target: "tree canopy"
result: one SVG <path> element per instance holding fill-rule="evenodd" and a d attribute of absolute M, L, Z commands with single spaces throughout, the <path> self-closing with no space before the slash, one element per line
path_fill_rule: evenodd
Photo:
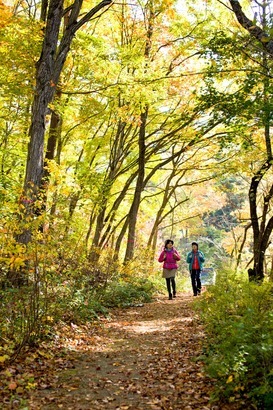
<path fill-rule="evenodd" d="M 56 298 L 69 301 L 91 289 L 87 304 L 111 283 L 133 277 L 133 271 L 145 276 L 147 269 L 155 269 L 153 264 L 165 240 L 171 236 L 184 254 L 192 240 L 201 240 L 213 266 L 223 262 L 250 273 L 255 280 L 272 280 L 273 272 L 271 235 L 273 228 L 272 200 L 273 194 L 271 133 L 272 129 L 272 20 L 271 5 L 265 2 L 213 1 L 182 2 L 173 0 L 74 2 L 55 0 L 32 1 L 26 3 L 21 1 L 1 2 L 0 39 L 0 107 L 0 202 L 1 284 L 23 293 L 19 299 L 24 307 L 28 299 L 33 303 L 31 313 L 23 309 L 25 316 L 23 337 L 16 335 L 17 346 L 31 338 L 44 317 L 58 317 L 60 310 L 54 311 Z"/>

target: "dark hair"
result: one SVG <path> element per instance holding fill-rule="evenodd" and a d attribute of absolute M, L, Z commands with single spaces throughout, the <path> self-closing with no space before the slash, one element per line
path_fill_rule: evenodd
<path fill-rule="evenodd" d="M 198 243 L 196 242 L 192 242 L 191 246 L 192 244 L 192 246 L 195 245 L 196 245 L 198 249 Z"/>
<path fill-rule="evenodd" d="M 165 241 L 165 249 L 169 243 L 172 243 L 173 246 L 174 242 L 175 241 L 168 239 Z"/>

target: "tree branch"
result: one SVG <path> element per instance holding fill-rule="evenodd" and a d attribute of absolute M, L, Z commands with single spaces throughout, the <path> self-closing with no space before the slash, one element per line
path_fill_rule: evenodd
<path fill-rule="evenodd" d="M 102 9 L 107 6 L 109 6 L 112 4 L 112 0 L 103 0 L 97 5 L 93 8 L 83 17 L 76 24 L 74 28 L 73 29 L 74 33 L 83 25 L 87 22 L 97 13 Z"/>
<path fill-rule="evenodd" d="M 236 0 L 229 0 L 229 1 L 238 21 L 242 27 L 246 29 L 250 34 L 250 35 L 258 40 L 266 51 L 273 57 L 273 42 L 268 35 L 268 33 L 258 26 L 251 20 L 246 16 L 242 9 L 240 2 Z"/>

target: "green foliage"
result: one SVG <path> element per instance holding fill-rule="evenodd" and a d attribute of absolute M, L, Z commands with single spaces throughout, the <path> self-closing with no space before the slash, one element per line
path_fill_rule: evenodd
<path fill-rule="evenodd" d="M 6 20 L 1 12 L 0 37 L 0 108 L 1 112 L 0 121 L 0 145 L 1 149 L 0 158 L 0 203 L 1 211 L 7 206 L 14 206 L 11 202 L 7 204 L 8 200 L 12 201 L 16 195 L 19 196 L 18 191 L 22 186 L 22 178 L 24 173 L 28 140 L 27 130 L 29 125 L 31 103 L 33 96 L 33 92 L 35 73 L 35 62 L 37 61 L 42 38 L 41 35 L 41 24 L 37 21 L 32 21 L 30 25 L 29 20 L 6 14 Z M 7 14 L 9 7 L 2 6 Z"/>
<path fill-rule="evenodd" d="M 138 303 L 146 303 L 151 302 L 153 294 L 155 290 L 154 284 L 148 279 L 134 278 L 130 282 L 122 281 L 117 282 L 113 282 L 109 285 L 104 293 L 101 298 L 103 305 L 110 307 L 126 307 L 131 306 Z"/>
<path fill-rule="evenodd" d="M 216 285 L 210 288 L 205 294 L 203 299 L 198 303 L 201 315 L 205 325 L 208 343 L 205 350 L 204 358 L 209 374 L 217 380 L 215 395 L 232 401 L 235 395 L 244 394 L 255 399 L 263 404 L 265 410 L 272 408 L 269 404 L 273 393 L 273 380 L 272 376 L 273 362 L 273 299 L 272 284 L 264 283 L 260 285 L 249 283 L 246 275 L 233 273 L 229 271 L 222 270 L 218 275 Z"/>
<path fill-rule="evenodd" d="M 107 316 L 109 310 L 97 299 L 95 294 L 91 290 L 87 291 L 86 289 L 78 289 L 74 288 L 72 292 L 68 294 L 65 300 L 63 298 L 60 302 L 58 308 L 59 317 L 66 322 L 81 323 L 85 321 L 92 321 L 97 319 L 101 316 Z"/>

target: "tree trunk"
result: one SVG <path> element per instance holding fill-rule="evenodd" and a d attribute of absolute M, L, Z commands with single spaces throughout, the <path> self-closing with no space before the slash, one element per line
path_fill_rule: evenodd
<path fill-rule="evenodd" d="M 265 50 L 270 54 L 271 58 L 273 58 L 273 40 L 268 37 L 268 35 L 266 31 L 262 28 L 255 24 L 255 18 L 251 20 L 246 16 L 242 10 L 242 8 L 238 0 L 229 0 L 229 1 L 238 21 L 241 25 L 244 28 L 249 32 L 251 36 L 257 39 Z M 266 42 L 265 39 L 269 39 Z"/>
<path fill-rule="evenodd" d="M 105 214 L 106 210 L 106 206 L 104 206 L 99 212 L 96 219 L 96 226 L 95 233 L 94 235 L 90 253 L 89 254 L 89 260 L 93 262 L 97 262 L 99 259 L 100 255 L 98 251 L 98 246 L 102 230 L 103 230 Z"/>
<path fill-rule="evenodd" d="M 135 236 L 137 217 L 140 204 L 143 185 L 145 174 L 145 148 L 146 150 L 145 141 L 146 123 L 148 115 L 148 107 L 146 107 L 146 111 L 141 114 L 141 124 L 139 134 L 139 140 L 138 144 L 139 148 L 138 167 L 138 174 L 135 191 L 134 195 L 133 202 L 130 209 L 128 218 L 129 218 L 127 245 L 125 256 L 125 262 L 132 259 L 134 254 L 135 240 Z"/>
<path fill-rule="evenodd" d="M 90 260 L 94 261 L 94 262 L 98 260 L 100 256 L 97 249 L 103 247 L 111 226 L 111 222 L 114 218 L 118 207 L 122 201 L 132 180 L 132 177 L 129 178 L 123 188 L 122 192 L 116 200 L 114 205 L 111 209 L 110 213 L 107 217 L 106 215 L 108 203 L 113 185 L 118 177 L 121 165 L 128 151 L 130 144 L 126 143 L 126 123 L 120 120 L 118 124 L 116 133 L 112 136 L 111 143 L 110 160 L 99 195 L 98 202 L 98 214 L 96 220 L 96 226 L 90 253 Z M 124 106 L 119 97 L 119 107 Z"/>
<path fill-rule="evenodd" d="M 237 270 L 241 262 L 241 258 L 243 250 L 247 237 L 247 232 L 250 227 L 251 227 L 251 223 L 250 223 L 246 225 L 244 229 L 244 233 L 243 238 L 238 251 L 238 254 L 236 262 L 236 268 Z"/>
<path fill-rule="evenodd" d="M 20 200 L 21 204 L 25 209 L 21 217 L 28 219 L 35 214 L 35 203 L 38 198 L 40 188 L 41 189 L 44 170 L 44 147 L 45 125 L 45 117 L 48 111 L 48 105 L 53 100 L 59 78 L 68 54 L 72 40 L 76 32 L 82 25 L 88 21 L 99 11 L 106 6 L 111 4 L 111 0 L 104 0 L 92 9 L 81 19 L 77 21 L 82 5 L 82 1 L 75 2 L 71 7 L 67 23 L 66 29 L 60 41 L 59 40 L 61 22 L 64 14 L 63 5 L 63 0 L 50 0 L 48 10 L 45 30 L 45 34 L 40 57 L 36 67 L 36 85 L 35 94 L 32 107 L 32 119 L 29 134 L 30 138 L 27 161 L 23 193 Z M 31 238 L 30 230 L 26 230 L 19 236 L 18 240 L 26 244 Z M 45 3 L 44 9 L 48 8 Z"/>
<path fill-rule="evenodd" d="M 43 195 L 42 203 L 41 207 L 40 212 L 45 211 L 47 202 L 47 195 L 48 187 L 50 180 L 50 171 L 48 167 L 50 161 L 54 160 L 57 144 L 61 137 L 62 123 L 62 116 L 56 110 L 52 111 L 49 131 L 49 135 L 47 143 L 46 151 L 45 156 L 44 167 L 43 178 L 41 184 L 41 195 Z"/>
<path fill-rule="evenodd" d="M 268 24 L 266 20 L 267 16 L 266 9 L 269 3 L 264 1 L 258 4 L 262 11 L 260 14 L 262 19 L 261 21 L 262 27 L 256 24 L 254 19 L 249 19 L 242 10 L 241 5 L 238 0 L 229 0 L 237 19 L 241 26 L 249 32 L 250 36 L 254 38 L 260 43 L 262 52 L 264 77 L 263 110 L 263 120 L 267 159 L 263 165 L 254 176 L 252 179 L 249 191 L 249 195 L 250 213 L 252 225 L 254 242 L 254 267 L 251 274 L 258 280 L 264 279 L 264 259 L 270 236 L 273 229 L 273 225 L 272 218 L 266 223 L 270 202 L 273 196 L 273 185 L 264 199 L 263 204 L 263 211 L 260 226 L 257 205 L 257 195 L 258 187 L 264 175 L 272 167 L 272 151 L 270 135 L 270 118 L 272 114 L 271 106 L 268 100 L 268 94 L 270 91 L 269 76 L 269 71 L 267 59 L 273 60 L 273 42 L 268 33 Z"/>
<path fill-rule="evenodd" d="M 271 166 L 269 162 L 270 161 L 266 161 L 258 172 L 256 173 L 252 179 L 249 192 L 250 215 L 253 234 L 253 239 L 254 243 L 253 247 L 254 259 L 254 271 L 255 275 L 261 279 L 263 278 L 263 267 L 261 270 L 261 254 L 260 256 L 261 248 L 260 250 L 261 244 L 261 235 L 257 207 L 257 196 L 258 186 L 263 177 L 264 173 L 268 171 Z"/>
<path fill-rule="evenodd" d="M 30 129 L 30 140 L 28 150 L 28 155 L 25 180 L 24 191 L 27 197 L 33 200 L 36 199 L 37 189 L 41 186 L 41 182 L 43 174 L 44 160 L 43 162 L 44 150 L 45 118 L 48 109 L 48 105 L 52 100 L 56 89 L 56 85 L 53 81 L 53 75 L 54 59 L 56 52 L 58 38 L 63 11 L 63 0 L 52 0 L 50 3 L 44 41 L 41 56 L 37 63 L 36 72 L 36 87 L 32 111 L 32 121 Z"/>
<path fill-rule="evenodd" d="M 121 246 L 121 244 L 125 235 L 128 225 L 129 221 L 128 216 L 125 220 L 124 224 L 118 237 L 116 241 L 114 257 L 115 261 L 116 260 L 118 259 Z"/>
<path fill-rule="evenodd" d="M 153 237 L 152 248 L 151 246 L 152 251 L 152 255 L 153 259 L 154 259 L 156 251 L 157 244 L 158 234 L 158 227 L 156 227 L 156 230 Z"/>
<path fill-rule="evenodd" d="M 147 245 L 149 247 L 151 247 L 152 243 L 155 243 L 155 235 L 157 235 L 159 225 L 162 220 L 162 215 L 171 196 L 173 192 L 173 190 L 172 189 L 170 194 L 169 190 L 170 192 L 170 185 L 175 174 L 175 171 L 173 170 L 167 181 L 166 186 L 164 190 L 164 194 L 162 200 L 161 205 L 157 213 L 153 227 L 150 233 L 150 234 Z"/>

